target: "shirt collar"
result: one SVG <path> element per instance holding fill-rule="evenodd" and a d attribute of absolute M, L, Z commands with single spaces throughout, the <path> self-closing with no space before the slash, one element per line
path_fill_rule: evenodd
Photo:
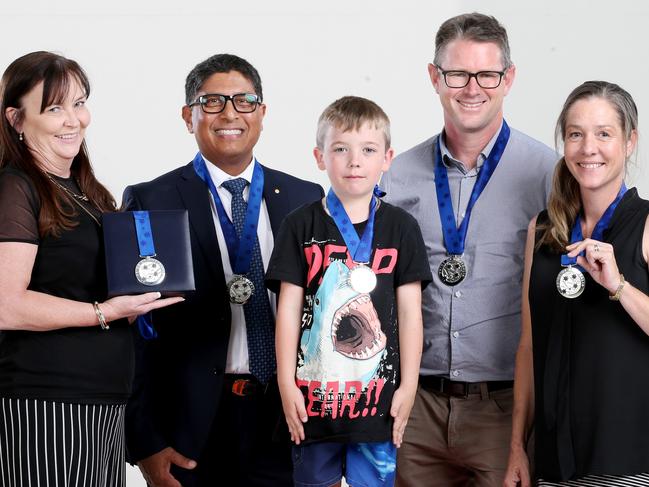
<path fill-rule="evenodd" d="M 440 147 L 443 163 L 448 167 L 454 166 L 465 172 L 464 164 L 453 157 L 445 143 L 445 133 L 443 130 L 440 136 Z M 481 151 L 477 163 L 477 169 L 479 170 L 490 153 L 494 146 L 502 128 L 502 123 L 492 138 Z"/>
<path fill-rule="evenodd" d="M 241 174 L 234 176 L 227 173 L 212 163 L 202 155 L 206 162 L 206 166 L 215 187 L 220 188 L 225 181 L 240 178 L 245 179 L 249 184 L 251 183 L 254 169 L 254 165 L 253 163 L 255 160 L 254 156 Z"/>

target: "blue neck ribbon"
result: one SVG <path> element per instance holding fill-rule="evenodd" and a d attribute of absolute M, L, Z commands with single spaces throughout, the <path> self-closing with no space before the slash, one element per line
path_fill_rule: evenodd
<path fill-rule="evenodd" d="M 360 238 L 350 219 L 343 205 L 331 187 L 326 198 L 328 208 L 331 215 L 346 244 L 353 261 L 357 263 L 369 263 L 372 247 L 376 206 L 376 197 L 383 197 L 385 193 L 375 186 L 371 200 L 368 219 L 363 234 Z"/>
<path fill-rule="evenodd" d="M 207 169 L 205 161 L 199 151 L 193 161 L 193 166 L 198 177 L 206 183 L 213 197 L 220 225 L 224 235 L 232 268 L 234 274 L 241 275 L 245 274 L 249 271 L 253 248 L 255 242 L 264 186 L 264 177 L 263 170 L 259 162 L 255 160 L 246 213 L 241 236 L 238 236 L 234 225 L 228 217 L 219 195 Z"/>
<path fill-rule="evenodd" d="M 591 238 L 595 240 L 602 241 L 604 232 L 608 227 L 609 225 L 615 210 L 627 190 L 625 184 L 623 183 L 616 197 L 603 214 L 595 226 L 592 233 Z M 581 216 L 578 214 L 572 229 L 570 243 L 572 244 L 580 241 L 584 239 L 581 226 Z M 576 265 L 577 260 L 577 256 L 573 257 L 568 257 L 566 253 L 561 256 L 561 265 L 565 267 L 568 266 Z M 585 252 L 583 250 L 579 255 L 584 256 Z"/>
<path fill-rule="evenodd" d="M 503 119 L 502 127 L 497 139 L 489 155 L 483 164 L 473 189 L 462 221 L 459 227 L 456 226 L 451 197 L 447 169 L 443 162 L 440 143 L 441 135 L 437 138 L 435 165 L 434 169 L 437 200 L 445 246 L 449 255 L 460 255 L 464 254 L 465 242 L 471 213 L 473 208 L 495 170 L 500 160 L 508 142 L 510 134 L 510 130 L 507 124 Z"/>

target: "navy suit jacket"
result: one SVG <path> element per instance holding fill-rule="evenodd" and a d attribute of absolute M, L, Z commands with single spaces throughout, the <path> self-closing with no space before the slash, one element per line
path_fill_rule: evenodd
<path fill-rule="evenodd" d="M 218 407 L 222 389 L 231 324 L 231 315 L 220 251 L 210 204 L 209 192 L 205 184 L 195 173 L 191 163 L 148 182 L 126 187 L 123 198 L 123 206 L 128 210 L 157 210 L 188 209 L 196 291 L 186 296 L 187 301 L 153 312 L 153 323 L 159 338 L 147 341 L 137 337 L 136 364 L 133 394 L 127 406 L 126 419 L 127 458 L 134 463 L 170 446 L 189 458 L 198 459 L 205 444 Z M 264 167 L 264 189 L 263 194 L 274 236 L 286 214 L 299 207 L 323 197 L 324 193 L 319 185 Z"/>

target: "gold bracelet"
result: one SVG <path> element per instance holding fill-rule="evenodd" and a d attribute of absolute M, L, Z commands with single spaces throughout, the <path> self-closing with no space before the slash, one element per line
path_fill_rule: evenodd
<path fill-rule="evenodd" d="M 615 292 L 613 295 L 609 295 L 609 299 L 613 301 L 619 301 L 620 299 L 621 294 L 626 283 L 623 274 L 620 273 L 620 283 Z"/>
<path fill-rule="evenodd" d="M 99 306 L 99 304 L 96 300 L 93 305 L 95 313 L 98 319 L 100 327 L 104 330 L 109 330 L 110 328 L 106 321 L 105 317 Z"/>

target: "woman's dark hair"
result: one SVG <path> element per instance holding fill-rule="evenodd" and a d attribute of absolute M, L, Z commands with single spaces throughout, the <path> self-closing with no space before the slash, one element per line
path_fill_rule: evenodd
<path fill-rule="evenodd" d="M 61 103 L 66 98 L 73 82 L 77 82 L 88 97 L 90 90 L 88 77 L 77 62 L 51 52 L 37 51 L 25 55 L 12 62 L 5 71 L 0 82 L 0 169 L 14 167 L 26 174 L 32 182 L 39 198 L 40 208 L 38 226 L 41 237 L 47 235 L 59 235 L 62 230 L 66 230 L 75 226 L 76 209 L 69 195 L 57 190 L 44 171 L 38 164 L 28 147 L 14 127 L 19 126 L 25 116 L 21 99 L 42 82 L 43 86 L 43 95 L 41 103 L 41 114 L 49 105 Z M 116 211 L 116 203 L 109 191 L 95 179 L 84 140 L 80 147 L 79 153 L 74 157 L 71 167 L 71 174 L 77 180 L 81 190 L 100 211 Z M 6 115 L 6 110 L 11 107 L 18 109 L 13 120 L 9 121 Z"/>

